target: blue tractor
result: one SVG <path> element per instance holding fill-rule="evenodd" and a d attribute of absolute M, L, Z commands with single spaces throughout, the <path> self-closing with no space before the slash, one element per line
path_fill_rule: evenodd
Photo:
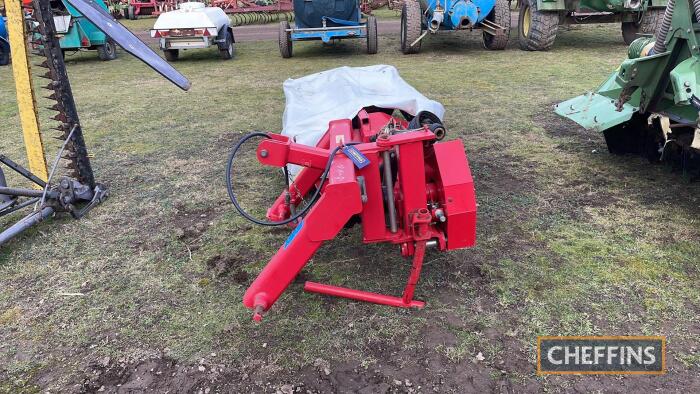
<path fill-rule="evenodd" d="M 10 60 L 10 48 L 7 28 L 6 27 L 6 19 L 0 15 L 0 66 L 4 66 L 8 64 Z"/>
<path fill-rule="evenodd" d="M 279 46 L 282 58 L 292 58 L 292 42 L 298 41 L 321 40 L 325 45 L 332 41 L 350 38 L 366 39 L 367 49 L 367 54 L 376 54 L 378 49 L 377 24 L 376 17 L 369 15 L 364 15 L 360 7 L 360 0 L 294 0 L 295 27 L 291 28 L 288 21 L 280 21 L 279 32 Z"/>
<path fill-rule="evenodd" d="M 440 31 L 451 31 L 481 29 L 483 33 L 483 41 L 485 48 L 493 50 L 504 50 L 508 42 L 511 22 L 510 15 L 510 0 L 405 0 L 402 7 L 401 20 L 401 49 L 404 54 L 413 54 L 419 52 L 422 41 L 428 33 L 434 34 Z"/>

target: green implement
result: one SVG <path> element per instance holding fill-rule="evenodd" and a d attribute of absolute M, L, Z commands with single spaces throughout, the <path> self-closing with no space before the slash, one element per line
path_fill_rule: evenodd
<path fill-rule="evenodd" d="M 555 109 L 555 113 L 572 120 L 585 128 L 603 132 L 610 152 L 618 154 L 631 153 L 643 155 L 654 161 L 669 161 L 687 170 L 697 167 L 700 160 L 700 128 L 699 124 L 700 106 L 700 24 L 696 23 L 700 15 L 700 0 L 670 0 L 662 22 L 653 38 L 645 37 L 639 38 L 630 45 L 627 58 L 597 90 L 558 104 Z"/>
<path fill-rule="evenodd" d="M 531 51 L 540 51 L 552 49 L 559 26 L 580 24 L 620 23 L 622 36 L 626 44 L 630 44 L 637 38 L 643 35 L 650 35 L 655 32 L 662 19 L 667 0 L 516 0 L 519 7 L 518 30 L 518 41 L 521 49 Z"/>
<path fill-rule="evenodd" d="M 101 30 L 84 16 L 66 0 L 50 0 L 49 2 L 53 16 L 54 24 L 59 38 L 60 46 L 64 54 L 68 51 L 87 50 L 97 50 L 100 59 L 105 61 L 114 60 L 117 56 L 117 48 L 115 43 Z M 108 11 L 106 0 L 91 0 L 98 6 L 104 10 Z"/>

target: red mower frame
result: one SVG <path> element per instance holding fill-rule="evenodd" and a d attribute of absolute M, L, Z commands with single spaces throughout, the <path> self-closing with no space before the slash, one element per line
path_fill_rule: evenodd
<path fill-rule="evenodd" d="M 364 243 L 388 242 L 399 245 L 403 256 L 413 256 L 413 262 L 403 294 L 399 297 L 310 282 L 303 287 L 307 291 L 397 307 L 422 308 L 426 303 L 413 299 L 427 246 L 434 246 L 442 251 L 459 249 L 474 246 L 476 236 L 476 201 L 472 177 L 461 139 L 438 143 L 436 133 L 427 125 L 407 131 L 408 123 L 382 111 L 371 112 L 363 109 L 355 118 L 331 121 L 327 132 L 315 147 L 294 143 L 288 137 L 271 133 L 257 147 L 257 159 L 262 164 L 279 168 L 293 163 L 304 167 L 268 210 L 267 217 L 274 222 L 289 218 L 295 206 L 315 188 L 321 187 L 320 197 L 295 227 L 289 237 L 246 291 L 243 301 L 246 307 L 254 310 L 254 320 L 261 321 L 263 312 L 270 308 L 324 242 L 332 239 L 356 216 L 361 219 Z M 343 152 L 349 145 L 360 154 Z M 356 164 L 358 158 L 365 161 L 362 167 Z"/>

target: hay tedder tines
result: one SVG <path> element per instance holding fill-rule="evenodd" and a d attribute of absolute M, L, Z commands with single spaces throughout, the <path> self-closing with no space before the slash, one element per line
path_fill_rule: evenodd
<path fill-rule="evenodd" d="M 327 132 L 315 147 L 294 143 L 288 137 L 269 133 L 252 133 L 240 140 L 231 153 L 227 173 L 229 192 L 232 202 L 243 216 L 256 223 L 264 225 L 294 224 L 295 229 L 245 293 L 244 304 L 254 310 L 254 320 L 261 320 L 263 312 L 271 307 L 323 243 L 334 238 L 348 223 L 362 222 L 363 243 L 389 242 L 400 246 L 402 256 L 413 256 L 412 267 L 402 296 L 398 297 L 310 282 L 306 282 L 304 289 L 308 291 L 398 307 L 423 307 L 424 303 L 413 298 L 427 247 L 435 247 L 442 251 L 469 247 L 475 244 L 476 224 L 476 203 L 473 183 L 463 145 L 460 140 L 436 142 L 444 136 L 445 130 L 438 118 L 427 112 L 419 113 L 410 123 L 392 116 L 390 111 L 362 109 L 354 119 L 341 119 L 330 122 Z M 263 137 L 257 148 L 257 160 L 264 165 L 286 168 L 290 163 L 304 167 L 267 211 L 268 222 L 253 219 L 240 207 L 231 183 L 234 159 L 241 145 L 253 137 Z M 303 208 L 299 208 L 303 201 L 311 201 Z"/>

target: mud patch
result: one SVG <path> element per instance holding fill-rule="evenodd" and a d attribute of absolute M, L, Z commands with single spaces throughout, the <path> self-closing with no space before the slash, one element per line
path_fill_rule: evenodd
<path fill-rule="evenodd" d="M 198 239 L 213 223 L 213 220 L 219 215 L 216 215 L 214 209 L 186 210 L 181 210 L 179 208 L 174 220 L 176 237 L 181 240 L 185 241 Z"/>
<path fill-rule="evenodd" d="M 153 358 L 135 362 L 122 361 L 112 362 L 108 357 L 103 360 L 93 363 L 87 368 L 86 375 L 77 391 L 79 393 L 93 393 L 97 392 L 112 393 L 142 393 L 146 392 L 169 393 L 208 393 L 221 392 L 215 388 L 229 386 L 226 382 L 241 380 L 238 370 L 220 364 L 208 362 L 203 359 L 199 364 L 191 365 L 180 365 L 176 360 L 167 357 Z"/>
<path fill-rule="evenodd" d="M 248 273 L 241 268 L 251 260 L 246 256 L 226 256 L 216 255 L 207 260 L 206 265 L 209 272 L 216 278 L 222 278 L 229 277 L 235 282 L 241 284 L 247 283 L 249 279 Z"/>
<path fill-rule="evenodd" d="M 587 130 L 570 120 L 557 115 L 548 106 L 546 111 L 541 111 L 533 116 L 534 122 L 542 126 L 550 137 L 554 137 L 559 149 L 566 152 L 597 152 L 606 153 L 608 152 L 604 137 L 602 133 L 591 130 Z"/>

